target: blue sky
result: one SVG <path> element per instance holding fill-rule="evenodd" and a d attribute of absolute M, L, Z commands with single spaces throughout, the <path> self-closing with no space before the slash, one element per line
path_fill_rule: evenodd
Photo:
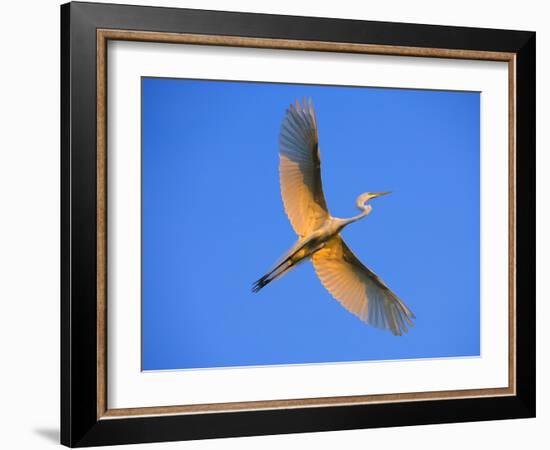
<path fill-rule="evenodd" d="M 142 78 L 142 368 L 148 370 L 467 356 L 480 355 L 479 193 L 479 93 L 169 79 Z M 306 263 L 254 295 L 250 286 L 297 240 L 283 209 L 278 182 L 278 133 L 286 109 L 291 102 L 304 96 L 312 98 L 317 112 L 324 189 L 329 208 L 333 216 L 346 217 L 358 214 L 353 202 L 361 192 L 394 191 L 391 195 L 372 200 L 373 212 L 367 218 L 344 229 L 343 237 L 362 262 L 380 275 L 417 316 L 413 329 L 402 337 L 366 325 L 339 305 L 320 284 L 310 263 Z"/>

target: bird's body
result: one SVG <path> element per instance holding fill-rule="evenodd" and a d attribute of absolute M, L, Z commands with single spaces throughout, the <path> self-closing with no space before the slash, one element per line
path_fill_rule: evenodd
<path fill-rule="evenodd" d="M 339 234 L 344 227 L 365 217 L 371 213 L 372 207 L 366 202 L 389 192 L 360 194 L 355 203 L 361 212 L 356 216 L 346 219 L 332 217 L 328 211 L 322 188 L 317 123 L 312 102 L 304 100 L 303 105 L 297 102 L 288 109 L 280 133 L 279 169 L 281 189 L 285 210 L 293 227 L 298 235 L 297 243 L 275 264 L 273 269 L 254 283 L 252 291 L 257 292 L 272 281 L 279 278 L 306 260 L 311 260 L 318 276 L 325 287 L 344 307 L 370 325 L 388 329 L 398 336 L 407 330 L 407 325 L 411 326 L 414 315 L 377 275 L 362 264 L 347 246 Z"/>

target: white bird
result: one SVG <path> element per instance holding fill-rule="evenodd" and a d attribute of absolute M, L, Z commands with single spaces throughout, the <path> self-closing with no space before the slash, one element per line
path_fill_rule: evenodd
<path fill-rule="evenodd" d="M 281 193 L 286 213 L 298 237 L 298 241 L 275 265 L 273 269 L 254 283 L 252 291 L 257 292 L 272 281 L 279 278 L 305 260 L 311 260 L 321 283 L 346 309 L 371 326 L 390 330 L 395 335 L 400 335 L 413 325 L 414 314 L 387 286 L 375 273 L 361 263 L 346 244 L 340 234 L 344 227 L 371 214 L 372 206 L 366 204 L 372 199 L 390 192 L 363 193 L 356 199 L 356 205 L 362 213 L 347 219 L 332 217 L 327 208 L 322 186 L 318 140 L 317 121 L 312 101 L 304 99 L 302 105 L 298 101 L 288 108 L 280 130 L 279 143 L 279 169 Z"/>

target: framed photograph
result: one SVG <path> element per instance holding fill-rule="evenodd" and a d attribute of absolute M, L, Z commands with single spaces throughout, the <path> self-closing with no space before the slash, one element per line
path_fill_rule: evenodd
<path fill-rule="evenodd" d="M 61 442 L 69 447 L 535 417 L 535 32 L 84 3 L 71 3 L 61 6 L 61 152 L 62 252 L 61 309 Z"/>

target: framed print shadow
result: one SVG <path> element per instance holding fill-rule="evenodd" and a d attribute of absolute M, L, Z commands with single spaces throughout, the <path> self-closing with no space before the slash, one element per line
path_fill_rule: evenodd
<path fill-rule="evenodd" d="M 61 7 L 61 443 L 71 447 L 535 417 L 535 32 L 531 32 L 71 2 Z"/>

